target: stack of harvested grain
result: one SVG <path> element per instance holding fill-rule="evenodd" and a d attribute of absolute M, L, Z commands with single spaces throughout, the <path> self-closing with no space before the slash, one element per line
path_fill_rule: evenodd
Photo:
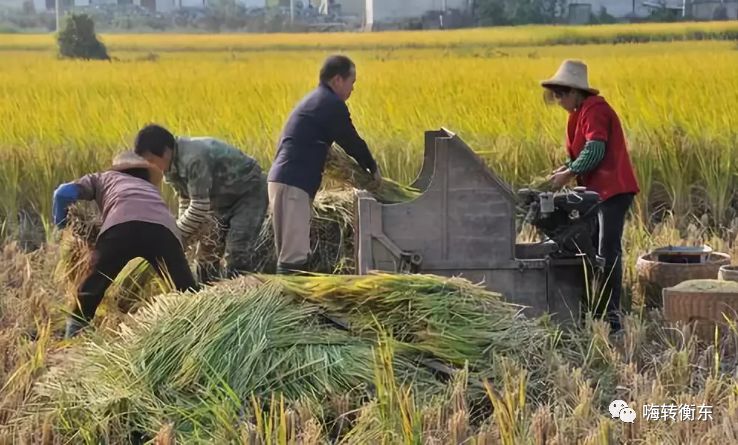
<path fill-rule="evenodd" d="M 267 399 L 274 394 L 283 395 L 288 402 L 304 402 L 325 409 L 328 399 L 347 396 L 352 406 L 375 394 L 374 351 L 381 339 L 392 341 L 394 378 L 411 386 L 417 398 L 436 397 L 447 388 L 428 361 L 459 369 L 468 364 L 473 380 L 488 377 L 495 380 L 498 360 L 501 356 L 536 369 L 544 358 L 544 349 L 554 339 L 553 332 L 539 323 L 519 316 L 519 307 L 502 302 L 499 296 L 462 280 L 428 276 L 261 277 L 242 278 L 226 282 L 193 295 L 162 295 L 141 310 L 116 333 L 87 340 L 79 348 L 68 351 L 62 364 L 46 376 L 34 395 L 42 414 L 54 414 L 58 431 L 68 438 L 83 430 L 92 442 L 103 437 L 116 443 L 133 430 L 154 436 L 164 421 L 172 423 L 177 437 L 185 443 L 205 437 L 233 440 L 231 426 L 253 419 L 253 397 Z M 485 398 L 482 390 L 475 397 Z"/>
<path fill-rule="evenodd" d="M 500 296 L 462 279 L 454 278 L 443 279 L 435 276 L 417 275 L 376 274 L 365 276 L 347 276 L 275 277 L 270 279 L 281 283 L 287 291 L 322 307 L 332 316 L 344 319 L 352 331 L 375 337 L 377 327 L 390 331 L 397 340 L 411 344 L 417 350 L 461 367 L 467 361 L 473 369 L 488 364 L 490 353 L 521 354 L 529 343 L 528 335 L 539 338 L 545 334 L 535 323 L 521 315 L 522 307 L 504 302 Z"/>
<path fill-rule="evenodd" d="M 353 224 L 354 202 L 355 196 L 353 191 L 322 191 L 316 197 L 313 204 L 313 216 L 311 222 L 311 251 L 308 262 L 309 270 L 319 273 L 332 273 L 343 274 L 353 272 L 354 250 L 354 233 Z M 249 269 L 260 273 L 274 273 L 276 268 L 276 255 L 271 215 L 270 213 L 265 219 L 264 223 L 250 251 Z"/>

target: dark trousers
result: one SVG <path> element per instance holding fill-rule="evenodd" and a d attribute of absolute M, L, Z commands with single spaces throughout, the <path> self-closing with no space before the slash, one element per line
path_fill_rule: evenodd
<path fill-rule="evenodd" d="M 602 315 L 602 308 L 607 301 L 607 318 L 613 326 L 619 328 L 618 313 L 620 309 L 620 300 L 622 289 L 623 272 L 622 261 L 622 239 L 626 217 L 634 199 L 634 193 L 614 195 L 601 204 L 598 217 L 599 235 L 596 240 L 599 255 L 604 259 L 605 263 L 603 292 L 599 295 L 600 301 L 597 305 L 598 309 L 596 315 Z"/>
<path fill-rule="evenodd" d="M 138 221 L 134 221 L 116 225 L 105 231 L 97 241 L 91 257 L 91 270 L 78 289 L 78 304 L 73 314 L 83 322 L 88 322 L 94 317 L 96 310 L 112 282 L 130 260 L 141 257 L 152 265 L 160 276 L 169 276 L 178 291 L 198 290 L 198 286 L 193 276 L 181 245 L 173 233 L 162 225 Z"/>

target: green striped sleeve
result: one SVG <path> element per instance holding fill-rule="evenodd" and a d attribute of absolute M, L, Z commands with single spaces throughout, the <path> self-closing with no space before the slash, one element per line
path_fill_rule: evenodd
<path fill-rule="evenodd" d="M 606 145 L 605 142 L 599 141 L 588 141 L 579 156 L 569 165 L 569 169 L 574 173 L 578 175 L 589 172 L 590 171 L 597 167 L 604 157 Z"/>

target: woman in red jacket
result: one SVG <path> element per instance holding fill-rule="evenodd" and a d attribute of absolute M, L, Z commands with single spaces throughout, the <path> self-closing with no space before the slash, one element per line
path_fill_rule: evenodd
<path fill-rule="evenodd" d="M 623 130 L 617 114 L 596 89 L 589 87 L 587 67 L 582 61 L 565 60 L 553 78 L 540 82 L 546 90 L 547 98 L 556 102 L 569 113 L 566 138 L 566 144 L 569 160 L 549 177 L 554 187 L 561 188 L 575 178 L 578 184 L 598 193 L 602 201 L 599 217 L 599 254 L 605 261 L 607 285 L 601 299 L 607 300 L 607 317 L 614 331 L 620 330 L 619 313 L 622 284 L 622 238 L 625 219 L 639 188 L 629 155 Z"/>

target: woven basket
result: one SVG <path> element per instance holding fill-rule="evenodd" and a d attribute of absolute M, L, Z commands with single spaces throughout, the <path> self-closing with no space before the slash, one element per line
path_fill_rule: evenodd
<path fill-rule="evenodd" d="M 673 287 L 684 281 L 698 279 L 716 279 L 720 268 L 731 263 L 730 255 L 723 253 L 716 252 L 710 254 L 706 262 L 702 263 L 684 264 L 659 262 L 653 253 L 642 255 L 636 263 L 636 269 L 639 285 L 644 295 L 645 305 L 652 308 L 662 307 L 662 293 L 665 288 Z"/>
<path fill-rule="evenodd" d="M 716 326 L 720 337 L 730 330 L 725 318 L 736 320 L 738 312 L 738 292 L 718 292 L 667 288 L 663 290 L 664 316 L 669 322 L 695 323 L 695 332 L 702 340 L 713 341 Z"/>
<path fill-rule="evenodd" d="M 738 266 L 731 265 L 722 266 L 719 270 L 718 279 L 726 281 L 738 281 Z"/>

